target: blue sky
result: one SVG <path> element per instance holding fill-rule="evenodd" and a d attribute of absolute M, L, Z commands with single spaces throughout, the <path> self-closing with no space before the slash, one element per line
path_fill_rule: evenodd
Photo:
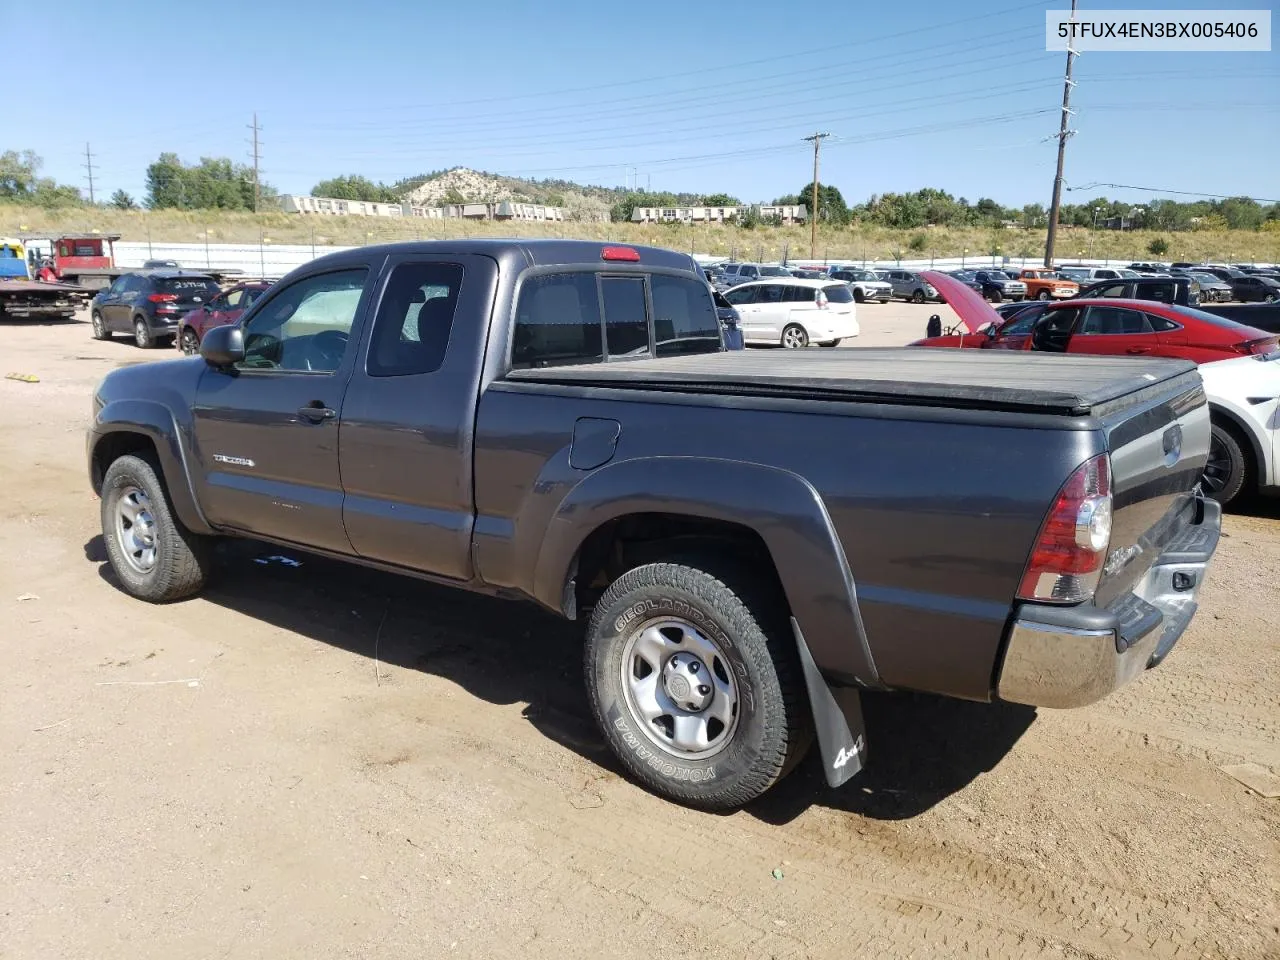
<path fill-rule="evenodd" d="M 935 0 L 903 0 L 892 5 L 739 3 L 733 4 L 566 2 L 533 5 L 506 0 L 449 4 L 400 0 L 186 3 L 62 0 L 56 10 L 66 29 L 49 29 L 46 10 L 28 2 L 7 4 L 7 61 L 31 96 L 4 115 L 0 149 L 35 149 L 50 177 L 84 185 L 84 142 L 92 144 L 100 197 L 119 187 L 142 197 L 146 165 L 167 150 L 191 162 L 206 154 L 248 161 L 251 114 L 262 124 L 263 178 L 285 192 L 307 192 L 320 178 L 348 172 L 388 181 L 456 164 L 519 176 L 550 177 L 688 191 L 723 190 L 754 202 L 795 191 L 811 178 L 812 151 L 800 138 L 817 130 L 832 133 L 823 150 L 822 176 L 854 203 L 874 194 L 936 186 L 973 201 L 987 195 L 1005 204 L 1049 203 L 1064 55 L 1044 51 L 1044 10 L 1070 5 L 993 0 L 963 5 Z M 1280 196 L 1280 53 L 1096 53 L 1079 57 L 1066 174 L 1068 203 L 1103 195 L 1141 201 L 1150 193 L 1085 185 L 1100 182 L 1269 198 Z M 1126 0 L 1127 9 L 1208 6 Z"/>

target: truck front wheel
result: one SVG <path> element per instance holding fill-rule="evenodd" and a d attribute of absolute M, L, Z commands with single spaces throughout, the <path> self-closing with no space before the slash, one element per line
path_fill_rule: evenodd
<path fill-rule="evenodd" d="M 629 570 L 611 585 L 594 608 L 587 637 L 585 671 L 592 710 L 610 746 L 633 778 L 669 800 L 706 809 L 729 809 L 745 804 L 765 792 L 798 761 L 810 741 L 807 705 L 796 651 L 783 604 L 773 588 L 754 586 L 740 574 L 677 563 L 652 563 Z"/>
<path fill-rule="evenodd" d="M 210 540 L 186 529 L 173 513 L 157 468 L 150 460 L 140 456 L 126 455 L 115 460 L 106 471 L 101 490 L 101 524 L 107 555 L 113 571 L 126 592 L 141 599 L 157 603 L 176 600 L 197 593 L 206 582 L 211 563 Z"/>

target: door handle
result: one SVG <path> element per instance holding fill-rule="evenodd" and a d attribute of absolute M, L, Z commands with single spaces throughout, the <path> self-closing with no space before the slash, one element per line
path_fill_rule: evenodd
<path fill-rule="evenodd" d="M 336 416 L 336 411 L 323 405 L 322 401 L 313 401 L 311 404 L 301 407 L 297 411 L 300 417 L 311 421 L 317 423 L 330 419 Z"/>
<path fill-rule="evenodd" d="M 1132 354 L 1147 354 L 1152 351 L 1152 347 L 1136 346 L 1132 346 L 1127 349 L 1127 353 Z"/>

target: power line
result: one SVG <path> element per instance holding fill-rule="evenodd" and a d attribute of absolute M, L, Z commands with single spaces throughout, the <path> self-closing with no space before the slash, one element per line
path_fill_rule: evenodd
<path fill-rule="evenodd" d="M 260 182 L 260 146 L 259 135 L 261 128 L 258 123 L 255 110 L 253 117 L 253 121 L 250 127 L 253 133 L 252 144 L 254 197 L 254 205 L 253 209 L 255 214 L 259 212 L 261 195 Z"/>
<path fill-rule="evenodd" d="M 93 156 L 90 150 L 90 144 L 86 141 L 85 148 L 86 163 L 81 165 L 87 170 L 87 175 L 89 195 L 89 200 L 91 205 L 95 203 L 95 188 L 94 177 Z"/>
<path fill-rule="evenodd" d="M 1072 77 L 1073 64 L 1076 52 L 1068 39 L 1060 125 L 1060 130 L 1058 134 L 1057 164 L 1047 228 L 1047 235 L 1044 260 L 1044 266 L 1050 269 L 1053 265 L 1055 241 L 1060 210 L 1063 181 L 1066 141 L 1073 133 L 1068 127 L 1071 111 L 1069 106 L 1071 89 L 1074 84 Z M 1075 14 L 1077 5 L 1076 0 L 1071 0 L 1071 17 L 1072 31 L 1074 35 Z"/>
<path fill-rule="evenodd" d="M 852 41 L 846 39 L 837 44 L 790 53 L 685 71 L 671 72 L 660 75 L 546 91 L 537 91 L 455 101 L 445 101 L 416 105 L 364 106 L 347 111 L 365 114 L 376 111 L 388 111 L 401 112 L 414 106 L 421 106 L 433 109 L 517 100 L 538 99 L 574 93 L 592 92 L 668 81 L 674 78 L 703 75 L 721 71 L 802 58 L 811 60 L 814 55 L 829 52 L 838 52 L 847 57 L 854 48 L 878 46 L 886 41 L 905 37 L 918 38 L 920 34 L 976 22 L 990 23 L 994 18 L 1033 9 L 1044 9 L 1041 2 L 1019 4 L 996 11 L 985 11 L 981 14 L 925 24 L 914 24 L 906 30 L 862 38 Z"/>
<path fill-rule="evenodd" d="M 1221 195 L 1190 191 L 1173 190 L 1113 183 L 1094 182 L 1077 187 L 1067 187 L 1067 191 L 1085 191 L 1100 187 L 1185 196 L 1192 196 L 1218 200 L 1239 199 L 1251 200 L 1256 203 L 1280 203 L 1278 199 L 1251 197 L 1239 194 L 1231 195 Z"/>

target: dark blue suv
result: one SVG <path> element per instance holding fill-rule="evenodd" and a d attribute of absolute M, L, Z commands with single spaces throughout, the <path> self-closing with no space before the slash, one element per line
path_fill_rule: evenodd
<path fill-rule="evenodd" d="M 168 341 L 178 334 L 180 317 L 210 301 L 220 293 L 220 287 L 213 278 L 202 274 L 177 270 L 154 270 L 122 274 L 106 289 L 97 294 L 91 302 L 91 315 L 94 339 L 107 340 L 116 332 L 131 332 L 138 347 L 149 348 Z"/>

